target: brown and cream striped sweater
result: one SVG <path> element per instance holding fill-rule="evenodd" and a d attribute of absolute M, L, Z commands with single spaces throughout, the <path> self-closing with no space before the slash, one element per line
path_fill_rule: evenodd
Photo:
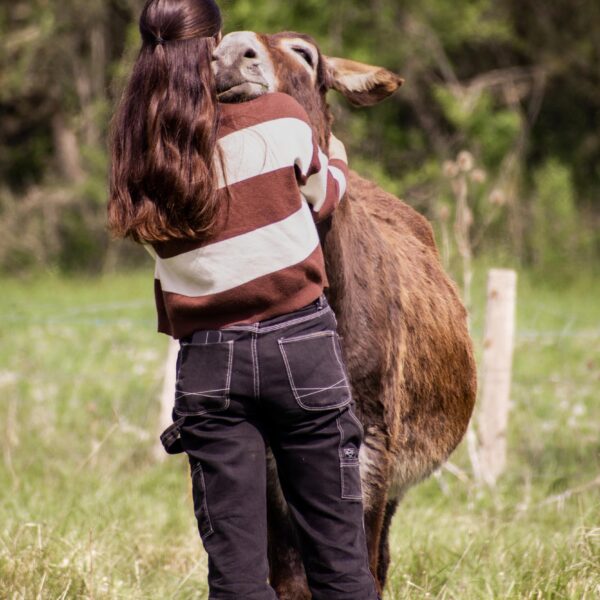
<path fill-rule="evenodd" d="M 306 112 L 296 100 L 286 94 L 272 93 L 244 103 L 221 105 L 221 122 L 218 135 L 223 157 L 224 176 L 220 176 L 220 189 L 226 204 L 225 180 L 229 188 L 229 211 L 223 211 L 217 235 L 208 242 L 174 241 L 155 244 L 147 247 L 156 260 L 155 291 L 159 331 L 180 339 L 199 329 L 218 329 L 232 324 L 251 323 L 299 309 L 318 298 L 327 284 L 323 255 L 315 223 L 330 215 L 346 192 L 347 166 L 344 161 L 332 156 L 328 159 L 319 147 Z"/>

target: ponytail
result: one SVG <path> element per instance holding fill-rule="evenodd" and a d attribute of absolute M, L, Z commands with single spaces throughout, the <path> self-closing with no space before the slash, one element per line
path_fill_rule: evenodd
<path fill-rule="evenodd" d="M 212 56 L 221 27 L 220 12 L 212 0 L 150 0 L 145 6 L 140 22 L 143 44 L 113 121 L 111 140 L 111 177 L 108 210 L 109 229 L 117 237 L 128 237 L 138 242 L 146 243 L 178 239 L 199 239 L 211 236 L 217 224 L 219 212 L 218 182 L 214 167 L 219 116 L 215 82 L 211 66 Z"/>

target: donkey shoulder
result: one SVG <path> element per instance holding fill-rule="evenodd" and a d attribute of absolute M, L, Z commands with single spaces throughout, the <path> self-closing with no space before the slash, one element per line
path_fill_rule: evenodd
<path fill-rule="evenodd" d="M 397 230 L 404 229 L 405 233 L 412 235 L 437 254 L 437 249 L 432 226 L 426 218 L 406 203 L 374 183 L 363 178 L 354 171 L 350 171 L 349 180 L 350 195 L 352 199 L 361 202 L 372 216 L 378 220 L 386 223 Z"/>

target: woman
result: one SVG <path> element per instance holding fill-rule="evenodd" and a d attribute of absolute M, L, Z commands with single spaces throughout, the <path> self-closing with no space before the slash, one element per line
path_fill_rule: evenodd
<path fill-rule="evenodd" d="M 201 537 L 209 557 L 210 600 L 268 600 L 276 597 L 268 582 L 266 499 L 266 445 L 271 446 L 285 498 L 296 526 L 309 584 L 315 600 L 375 600 L 374 581 L 368 569 L 358 462 L 363 430 L 355 416 L 333 314 L 322 293 L 327 281 L 315 222 L 329 216 L 344 194 L 347 171 L 344 147 L 332 137 L 329 159 L 319 148 L 306 113 L 296 101 L 285 94 L 269 94 L 243 104 L 219 105 L 210 61 L 221 34 L 221 14 L 213 0 L 148 0 L 140 18 L 143 45 L 114 121 L 109 225 L 114 234 L 145 244 L 156 258 L 156 296 L 159 330 L 181 340 L 173 424 L 161 437 L 169 453 L 185 451 L 190 461 L 195 512 Z"/>

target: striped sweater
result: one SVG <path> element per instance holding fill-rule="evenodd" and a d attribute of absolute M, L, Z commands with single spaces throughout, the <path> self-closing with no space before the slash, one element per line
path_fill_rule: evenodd
<path fill-rule="evenodd" d="M 347 164 L 335 156 L 328 159 L 319 147 L 306 112 L 296 100 L 286 94 L 272 93 L 244 103 L 221 105 L 221 121 L 218 136 L 223 158 L 223 171 L 219 169 L 220 190 L 226 203 L 225 181 L 229 189 L 229 211 L 222 211 L 217 235 L 208 242 L 169 241 L 147 247 L 156 260 L 155 291 L 159 331 L 177 338 L 186 336 L 199 329 L 217 329 L 233 324 L 252 323 L 299 309 L 318 298 L 327 284 L 323 255 L 315 223 L 329 216 L 346 192 Z"/>

